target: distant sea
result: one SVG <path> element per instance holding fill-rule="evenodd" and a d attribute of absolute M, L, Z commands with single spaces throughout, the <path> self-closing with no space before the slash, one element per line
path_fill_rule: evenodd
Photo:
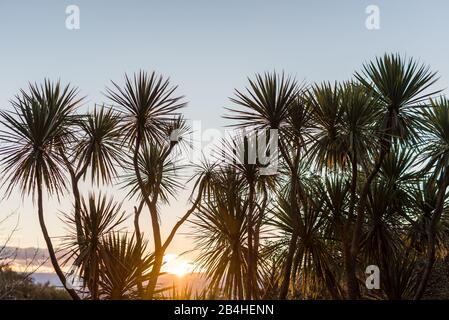
<path fill-rule="evenodd" d="M 32 276 L 33 280 L 37 283 L 44 284 L 48 282 L 50 285 L 59 287 L 63 285 L 62 284 L 59 279 L 57 275 L 54 273 L 34 273 Z"/>
<path fill-rule="evenodd" d="M 205 280 L 200 274 L 196 273 L 188 274 L 181 277 L 177 276 L 178 275 L 167 274 L 160 276 L 159 280 L 159 284 L 164 287 L 174 286 L 173 285 L 179 289 L 183 289 L 187 285 L 191 288 L 193 293 L 202 289 L 205 285 Z M 48 283 L 53 286 L 58 287 L 62 287 L 62 283 L 60 281 L 58 277 L 55 273 L 41 273 L 37 272 L 32 275 L 33 280 L 37 283 L 43 284 Z"/>

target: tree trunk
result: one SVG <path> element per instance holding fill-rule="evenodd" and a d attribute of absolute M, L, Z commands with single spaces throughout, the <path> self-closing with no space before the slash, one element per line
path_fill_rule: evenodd
<path fill-rule="evenodd" d="M 81 198 L 79 189 L 78 184 L 78 180 L 76 177 L 72 177 L 72 190 L 74 197 L 74 214 L 77 232 L 77 237 L 78 245 L 80 246 L 80 250 L 84 242 L 84 236 L 82 228 L 81 215 Z"/>
<path fill-rule="evenodd" d="M 346 266 L 346 282 L 349 294 L 348 298 L 353 300 L 360 298 L 360 293 L 358 285 L 358 281 L 356 275 L 356 268 L 361 232 L 363 224 L 368 193 L 372 182 L 378 173 L 385 158 L 390 148 L 390 143 L 387 141 L 387 146 L 381 149 L 380 153 L 375 165 L 364 184 L 360 197 L 355 226 L 353 231 L 351 245 L 348 260 Z"/>
<path fill-rule="evenodd" d="M 74 218 L 76 227 L 77 241 L 81 252 L 81 247 L 84 241 L 84 236 L 82 228 L 81 213 L 81 198 L 78 184 L 81 177 L 84 172 L 87 168 L 87 162 L 82 168 L 79 173 L 76 173 L 72 165 L 66 155 L 64 150 L 60 148 L 59 152 L 69 172 L 71 180 L 72 190 L 74 198 Z"/>
<path fill-rule="evenodd" d="M 157 284 L 158 276 L 159 276 L 163 261 L 163 257 L 164 253 L 162 249 L 162 243 L 159 223 L 158 220 L 157 209 L 156 205 L 152 204 L 150 206 L 150 214 L 152 222 L 153 234 L 154 241 L 155 247 L 154 256 L 155 258 L 152 270 L 150 274 L 150 279 L 147 288 L 147 294 L 149 299 L 153 299 L 154 292 Z"/>
<path fill-rule="evenodd" d="M 248 199 L 249 203 L 247 217 L 247 253 L 248 273 L 246 279 L 246 299 L 251 300 L 253 296 L 253 277 L 254 273 L 253 254 L 254 256 L 253 249 L 253 222 L 254 200 L 254 182 L 249 182 L 249 192 Z"/>
<path fill-rule="evenodd" d="M 289 289 L 290 283 L 291 274 L 294 255 L 296 248 L 297 240 L 299 236 L 298 232 L 296 227 L 293 231 L 290 241 L 287 255 L 284 267 L 284 277 L 281 286 L 279 298 L 281 300 L 285 300 L 287 297 Z"/>
<path fill-rule="evenodd" d="M 176 232 L 183 223 L 187 220 L 190 215 L 196 208 L 200 203 L 203 190 L 203 184 L 201 183 L 199 187 L 197 197 L 192 206 L 184 215 L 175 225 L 172 229 L 169 235 L 162 246 L 160 248 L 157 255 L 155 253 L 155 260 L 147 289 L 147 296 L 152 300 L 154 293 L 157 283 L 158 277 L 159 276 L 163 261 L 163 258 L 166 250 L 175 236 Z M 156 209 L 156 205 L 152 206 L 153 213 L 157 214 Z"/>
<path fill-rule="evenodd" d="M 356 276 L 356 260 L 352 254 L 351 256 L 350 249 L 349 245 L 345 248 L 344 257 L 344 264 L 345 268 L 346 280 L 347 298 L 353 300 L 358 299 L 360 295 L 357 277 Z"/>
<path fill-rule="evenodd" d="M 355 153 L 352 157 L 352 173 L 350 191 L 350 201 L 348 215 L 347 220 L 344 225 L 342 237 L 343 257 L 344 266 L 345 274 L 347 275 L 346 280 L 346 297 L 350 299 L 358 296 L 358 285 L 357 280 L 355 274 L 355 263 L 352 262 L 350 250 L 351 250 L 351 242 L 352 238 L 350 236 L 351 227 L 354 215 L 356 199 L 358 169 L 357 166 L 357 157 Z"/>
<path fill-rule="evenodd" d="M 254 272 L 253 279 L 254 287 L 254 299 L 259 299 L 260 297 L 258 282 L 258 267 L 259 255 L 260 235 L 260 231 L 262 224 L 266 208 L 267 200 L 267 192 L 264 186 L 263 190 L 264 194 L 262 204 L 259 210 L 255 227 L 254 236 L 254 246 L 253 250 L 254 256 L 253 254 Z"/>
<path fill-rule="evenodd" d="M 135 212 L 134 219 L 134 225 L 136 237 L 136 247 L 139 248 L 139 252 L 141 252 L 142 244 L 142 235 L 140 230 L 139 219 L 144 203 L 142 200 L 138 208 L 134 207 Z M 140 262 L 139 265 L 137 269 L 137 287 L 138 293 L 140 298 L 143 298 L 143 294 L 142 277 L 142 272 L 140 269 Z M 139 259 L 141 259 L 140 256 Z"/>
<path fill-rule="evenodd" d="M 138 163 L 138 159 L 139 153 L 141 146 L 141 136 L 138 132 L 136 139 L 136 143 L 133 156 L 133 163 L 134 169 L 138 183 L 140 189 L 142 194 L 143 200 L 149 209 L 152 223 L 153 234 L 154 244 L 155 249 L 154 252 L 155 260 L 146 291 L 148 298 L 152 299 L 157 280 L 163 260 L 163 256 L 161 256 L 161 252 L 162 244 L 159 224 L 156 205 L 151 202 L 150 198 L 142 179 Z"/>
<path fill-rule="evenodd" d="M 286 259 L 284 269 L 284 277 L 281 285 L 279 299 L 285 300 L 288 294 L 290 284 L 291 272 L 294 255 L 296 248 L 296 243 L 299 236 L 300 220 L 300 214 L 298 204 L 298 196 L 297 191 L 298 178 L 297 173 L 299 161 L 300 152 L 300 148 L 298 147 L 296 154 L 292 162 L 289 166 L 291 171 L 291 179 L 290 202 L 292 218 L 293 228 L 292 236 L 290 242 Z M 288 154 L 284 149 L 284 152 L 281 144 L 281 151 L 283 154 L 284 158 L 288 160 Z"/>
<path fill-rule="evenodd" d="M 82 176 L 86 172 L 88 165 L 88 161 L 83 165 L 79 172 L 75 172 L 74 168 L 66 155 L 64 149 L 59 149 L 59 152 L 69 172 L 71 180 L 72 191 L 74 199 L 74 216 L 77 238 L 79 252 L 82 252 L 85 241 L 84 233 L 82 224 L 81 213 L 81 195 L 79 189 L 79 182 Z M 93 271 L 94 275 L 93 277 L 94 281 L 88 280 L 87 285 L 90 292 L 93 300 L 98 300 L 99 274 L 98 268 Z M 78 268 L 82 262 L 78 258 L 74 260 L 74 265 Z"/>
<path fill-rule="evenodd" d="M 372 170 L 368 176 L 363 187 L 362 192 L 360 196 L 356 222 L 352 235 L 351 245 L 348 260 L 346 273 L 346 283 L 348 287 L 349 299 L 358 299 L 360 295 L 356 273 L 357 256 L 358 256 L 361 231 L 363 225 L 366 203 L 369 190 L 372 182 L 378 173 L 385 158 L 389 152 L 391 147 L 392 118 L 394 109 L 393 106 L 389 106 L 388 119 L 379 139 L 380 149 L 378 157 Z"/>
<path fill-rule="evenodd" d="M 443 178 L 441 180 L 436 202 L 435 211 L 427 228 L 427 235 L 428 239 L 427 244 L 427 255 L 423 273 L 416 292 L 414 298 L 416 300 L 420 300 L 424 294 L 435 260 L 436 247 L 436 227 L 440 219 L 442 213 L 444 209 L 444 202 L 445 198 L 446 190 L 449 184 L 449 175 L 448 168 L 446 168 L 443 174 Z"/>
<path fill-rule="evenodd" d="M 38 214 L 40 226 L 46 243 L 50 258 L 51 262 L 56 273 L 64 287 L 72 298 L 74 300 L 80 300 L 80 298 L 76 292 L 73 288 L 69 288 L 67 285 L 66 279 L 58 263 L 52 243 L 45 224 L 43 210 L 42 182 L 41 172 L 38 168 L 37 177 L 38 204 Z"/>

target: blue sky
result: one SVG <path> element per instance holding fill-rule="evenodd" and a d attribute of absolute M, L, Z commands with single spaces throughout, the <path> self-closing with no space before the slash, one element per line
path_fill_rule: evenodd
<path fill-rule="evenodd" d="M 179 93 L 186 95 L 189 105 L 185 112 L 189 119 L 203 121 L 203 128 L 220 128 L 226 123 L 221 117 L 234 89 L 246 86 L 246 77 L 262 71 L 282 70 L 308 82 L 328 80 L 346 80 L 366 61 L 385 52 L 399 52 L 419 59 L 439 71 L 441 78 L 437 86 L 442 89 L 448 88 L 449 70 L 449 21 L 447 17 L 449 2 L 445 1 L 375 0 L 318 1 L 194 0 L 143 1 L 57 0 L 23 1 L 0 0 L 0 108 L 9 109 L 8 100 L 30 81 L 41 81 L 45 77 L 76 85 L 87 98 L 87 106 L 106 101 L 102 93 L 112 79 L 121 83 L 125 72 L 132 73 L 141 69 L 156 71 L 170 77 L 173 83 L 179 85 Z M 20 197 L 13 195 L 10 199 L 2 201 L 0 215 L 16 210 L 22 217 L 17 239 L 20 246 L 43 246 L 35 212 L 29 198 L 22 205 Z M 63 234 L 55 213 L 69 204 L 52 201 L 46 203 L 48 221 L 52 234 Z M 66 7 L 73 4 L 80 8 L 80 30 L 69 30 L 65 27 Z M 380 10 L 380 30 L 368 30 L 365 26 L 367 5 L 377 5 Z M 164 209 L 167 219 L 164 228 L 172 223 L 181 213 L 186 201 L 180 200 L 169 209 Z M 171 251 L 180 252 L 190 246 L 183 236 L 178 236 Z"/>

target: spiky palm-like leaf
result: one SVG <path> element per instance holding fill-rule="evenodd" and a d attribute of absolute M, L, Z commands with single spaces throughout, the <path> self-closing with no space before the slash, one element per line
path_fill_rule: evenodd
<path fill-rule="evenodd" d="M 168 202 L 170 197 L 174 197 L 179 190 L 183 189 L 183 185 L 180 172 L 185 167 L 179 164 L 176 164 L 176 160 L 169 157 L 163 158 L 167 149 L 155 144 L 151 144 L 146 146 L 143 151 L 139 153 L 138 160 L 139 169 L 141 174 L 144 185 L 147 189 L 148 195 L 153 198 L 156 192 L 164 203 Z M 142 196 L 136 175 L 133 168 L 130 166 L 127 171 L 129 172 L 123 176 L 124 188 L 129 189 L 128 196 L 132 197 L 137 195 L 140 199 Z M 157 185 L 159 186 L 157 190 L 155 189 Z"/>
<path fill-rule="evenodd" d="M 425 252 L 428 238 L 427 230 L 432 216 L 435 210 L 437 201 L 437 186 L 434 177 L 426 177 L 412 186 L 409 191 L 409 198 L 410 204 L 407 208 L 407 212 L 410 217 L 407 222 L 405 231 L 406 243 L 415 250 L 421 254 Z M 435 237 L 438 256 L 444 256 L 449 248 L 446 246 L 449 242 L 449 206 L 445 205 L 440 222 L 437 224 Z"/>
<path fill-rule="evenodd" d="M 400 185 L 404 186 L 408 184 L 417 181 L 420 177 L 416 164 L 418 163 L 418 155 L 415 150 L 409 148 L 405 148 L 401 147 L 397 144 L 394 144 L 391 153 L 386 156 L 383 162 L 379 171 L 380 178 L 391 185 L 399 186 Z"/>
<path fill-rule="evenodd" d="M 382 133 L 394 138 L 405 139 L 407 138 L 413 141 L 419 140 L 417 129 L 420 125 L 417 110 L 422 109 L 421 104 L 440 91 L 429 91 L 430 88 L 438 79 L 435 72 L 430 71 L 429 67 L 410 58 L 408 59 L 398 54 L 385 54 L 385 55 L 365 64 L 362 71 L 355 74 L 356 79 L 372 93 L 374 98 L 378 100 L 382 109 L 382 117 L 379 123 L 379 129 Z"/>
<path fill-rule="evenodd" d="M 302 201 L 300 210 L 301 218 L 294 214 L 287 197 L 281 196 L 278 201 L 273 211 L 273 217 L 270 223 L 283 233 L 278 242 L 273 244 L 277 250 L 283 249 L 285 254 L 293 231 L 294 219 L 301 224 L 300 231 L 295 250 L 292 275 L 295 283 L 298 287 L 302 297 L 309 298 L 317 298 L 323 294 L 336 298 L 340 296 L 341 292 L 334 271 L 335 267 L 333 265 L 336 258 L 332 254 L 331 250 L 332 246 L 328 240 L 325 231 L 329 222 L 320 210 L 318 205 L 309 196 L 306 201 Z"/>
<path fill-rule="evenodd" d="M 379 121 L 380 113 L 378 102 L 364 87 L 352 82 L 345 82 L 339 86 L 340 96 L 340 102 L 343 114 L 341 130 L 341 137 L 348 157 L 352 161 L 357 160 L 356 167 L 358 164 L 367 165 L 374 150 L 378 149 L 377 141 L 373 138 L 377 133 L 376 125 Z"/>
<path fill-rule="evenodd" d="M 136 299 L 140 299 L 137 288 L 138 283 L 149 281 L 150 273 L 154 260 L 154 255 L 146 253 L 147 244 L 146 242 L 138 244 L 134 235 L 130 236 L 126 233 L 121 235 L 115 231 L 105 236 L 102 241 L 103 244 L 101 253 L 100 278 L 100 297 L 104 299 L 117 300 Z"/>
<path fill-rule="evenodd" d="M 45 80 L 43 85 L 30 84 L 28 93 L 24 90 L 11 101 L 13 111 L 0 111 L 1 122 L 6 128 L 0 131 L 0 138 L 4 143 L 0 151 L 0 155 L 4 170 L 4 182 L 7 186 L 7 192 L 10 193 L 15 186 L 19 187 L 23 195 L 31 192 L 34 194 L 39 175 L 46 189 L 51 193 L 59 194 L 65 187 L 64 173 L 62 168 L 63 162 L 58 153 L 60 149 L 64 149 L 67 142 L 73 139 L 72 127 L 76 118 L 74 114 L 82 99 L 77 98 L 78 90 L 68 85 L 63 88 L 59 82 L 55 83 Z"/>
<path fill-rule="evenodd" d="M 79 271 L 83 281 L 83 285 L 89 289 L 91 295 L 94 299 L 98 298 L 99 281 L 100 275 L 101 254 L 104 245 L 103 240 L 105 236 L 117 228 L 125 219 L 125 214 L 121 208 L 121 204 L 114 202 L 112 198 L 109 199 L 101 193 L 97 196 L 90 194 L 86 202 L 83 198 L 80 212 L 81 218 L 83 237 L 83 242 L 79 243 L 76 227 L 75 218 L 72 214 L 64 213 L 64 221 L 71 227 L 70 233 L 65 239 L 63 248 L 66 253 L 64 256 L 66 263 L 74 263 L 80 268 Z"/>
<path fill-rule="evenodd" d="M 235 98 L 229 99 L 236 105 L 243 108 L 242 110 L 231 108 L 225 108 L 233 114 L 225 117 L 225 118 L 238 121 L 237 126 L 262 128 L 279 129 L 286 124 L 290 106 L 295 100 L 300 88 L 295 80 L 287 76 L 275 72 L 262 74 L 256 74 L 254 80 L 248 79 L 250 85 L 244 93 L 235 89 Z"/>
<path fill-rule="evenodd" d="M 345 236 L 343 226 L 347 222 L 348 216 L 350 188 L 345 177 L 338 174 L 332 174 L 316 181 L 312 187 L 319 202 L 322 203 L 323 217 L 329 220 L 327 229 L 328 235 L 332 235 L 337 239 L 342 240 Z"/>
<path fill-rule="evenodd" d="M 177 87 L 170 86 L 169 79 L 165 79 L 161 76 L 157 76 L 154 71 L 151 74 L 141 71 L 130 78 L 125 74 L 125 84 L 123 89 L 117 83 L 112 82 L 114 88 L 107 88 L 107 97 L 117 105 L 122 113 L 123 129 L 125 141 L 131 145 L 134 145 L 138 136 L 141 141 L 138 143 L 161 143 L 167 139 L 166 133 L 167 124 L 177 115 L 177 111 L 186 105 L 182 100 L 183 96 L 174 96 Z"/>
<path fill-rule="evenodd" d="M 322 85 L 314 85 L 307 96 L 307 102 L 310 106 L 313 116 L 313 121 L 316 131 L 313 142 L 309 150 L 310 157 L 314 160 L 318 167 L 325 167 L 334 168 L 337 166 L 344 166 L 347 161 L 347 157 L 345 141 L 342 133 L 343 123 L 343 109 L 340 103 L 340 91 L 336 82 L 333 86 L 329 83 L 323 83 Z"/>
<path fill-rule="evenodd" d="M 423 147 L 422 161 L 424 162 L 425 166 L 424 170 L 427 171 L 432 170 L 436 177 L 440 177 L 442 173 L 448 172 L 449 164 L 449 100 L 442 97 L 435 100 L 431 100 L 431 106 L 422 110 L 423 123 L 423 127 L 425 143 Z"/>
<path fill-rule="evenodd" d="M 230 170 L 221 173 L 221 180 L 224 184 L 215 188 L 213 198 L 199 207 L 198 212 L 192 222 L 195 231 L 193 235 L 199 255 L 196 262 L 205 270 L 205 274 L 210 280 L 210 287 L 221 290 L 226 298 L 244 298 L 244 281 L 246 274 L 246 212 L 246 206 L 245 201 L 242 197 L 242 181 Z"/>
<path fill-rule="evenodd" d="M 79 122 L 82 135 L 75 145 L 75 155 L 78 160 L 78 166 L 81 168 L 85 167 L 84 176 L 86 176 L 89 167 L 92 180 L 97 183 L 109 183 L 117 173 L 117 166 L 123 162 L 123 155 L 121 137 L 120 118 L 118 113 L 109 108 L 104 107 L 95 107 L 93 111 L 82 118 Z"/>

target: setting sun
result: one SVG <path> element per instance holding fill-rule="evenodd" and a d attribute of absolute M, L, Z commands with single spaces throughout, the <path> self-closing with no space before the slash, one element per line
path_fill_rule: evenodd
<path fill-rule="evenodd" d="M 175 254 L 166 254 L 164 257 L 164 262 L 163 271 L 172 274 L 176 275 L 180 277 L 193 272 L 194 268 L 194 265 Z"/>

